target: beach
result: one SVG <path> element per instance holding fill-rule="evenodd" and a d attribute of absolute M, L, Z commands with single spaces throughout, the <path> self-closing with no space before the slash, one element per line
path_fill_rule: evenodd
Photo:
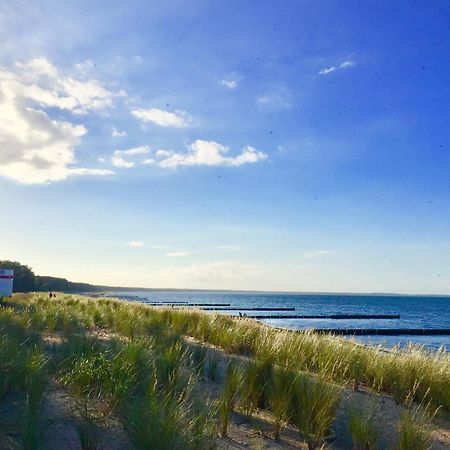
<path fill-rule="evenodd" d="M 0 448 L 13 448 L 15 444 L 38 449 L 83 448 L 134 449 L 232 449 L 252 448 L 275 449 L 349 449 L 370 443 L 378 448 L 447 448 L 450 444 L 450 398 L 450 360 L 447 352 L 426 350 L 416 346 L 387 352 L 341 338 L 304 331 L 293 332 L 276 328 L 252 319 L 169 305 L 152 306 L 134 300 L 128 301 L 101 296 L 93 297 L 58 293 L 50 297 L 48 293 L 16 295 L 3 301 L 0 311 L 0 332 L 2 336 L 0 370 L 4 382 L 0 405 Z M 401 446 L 405 438 L 416 446 Z"/>

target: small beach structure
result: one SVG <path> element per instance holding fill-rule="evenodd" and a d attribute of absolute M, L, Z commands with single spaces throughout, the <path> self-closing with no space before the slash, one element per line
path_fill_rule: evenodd
<path fill-rule="evenodd" d="M 13 289 L 14 271 L 13 269 L 0 268 L 0 297 L 8 297 L 12 296 Z"/>

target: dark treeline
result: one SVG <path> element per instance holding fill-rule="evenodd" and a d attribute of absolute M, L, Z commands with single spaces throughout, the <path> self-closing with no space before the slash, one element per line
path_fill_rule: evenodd
<path fill-rule="evenodd" d="M 33 271 L 29 266 L 18 263 L 20 262 L 5 260 L 0 260 L 0 268 L 14 270 L 14 277 L 13 292 L 20 292 L 47 291 L 72 292 L 91 292 L 101 290 L 100 287 L 85 283 L 71 282 L 66 279 L 48 276 L 43 276 L 35 275 Z"/>

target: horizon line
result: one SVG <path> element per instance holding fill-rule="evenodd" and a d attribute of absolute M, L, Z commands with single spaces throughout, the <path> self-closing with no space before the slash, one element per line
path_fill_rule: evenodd
<path fill-rule="evenodd" d="M 156 292 L 160 291 L 179 292 L 214 292 L 237 293 L 267 294 L 306 295 L 331 295 L 372 296 L 394 296 L 417 297 L 450 297 L 450 293 L 446 294 L 409 293 L 381 292 L 357 292 L 335 291 L 288 291 L 245 289 L 238 289 L 194 288 L 154 288 L 113 286 L 97 285 L 93 285 L 105 291 L 111 290 L 114 291 L 141 291 Z"/>

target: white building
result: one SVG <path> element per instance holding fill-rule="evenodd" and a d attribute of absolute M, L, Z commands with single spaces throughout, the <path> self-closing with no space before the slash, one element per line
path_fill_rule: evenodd
<path fill-rule="evenodd" d="M 0 297 L 5 296 L 10 297 L 12 294 L 13 287 L 14 271 L 10 269 L 4 269 L 0 268 Z"/>

